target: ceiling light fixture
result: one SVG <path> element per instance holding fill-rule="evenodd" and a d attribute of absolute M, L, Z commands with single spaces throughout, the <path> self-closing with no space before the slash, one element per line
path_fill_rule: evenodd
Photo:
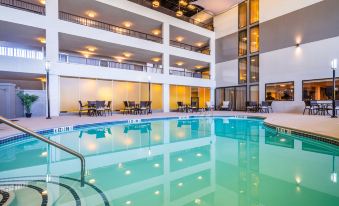
<path fill-rule="evenodd" d="M 93 18 L 97 16 L 97 13 L 91 10 L 90 10 L 86 12 L 86 14 L 88 17 Z"/>
<path fill-rule="evenodd" d="M 151 59 L 152 61 L 156 62 L 160 62 L 161 58 L 157 57 L 155 57 Z"/>
<path fill-rule="evenodd" d="M 127 28 L 129 28 L 133 25 L 132 22 L 128 21 L 126 21 L 122 23 L 123 26 Z"/>
<path fill-rule="evenodd" d="M 184 37 L 180 36 L 177 36 L 176 39 L 176 41 L 181 42 L 184 40 Z"/>
<path fill-rule="evenodd" d="M 160 5 L 160 1 L 158 0 L 153 0 L 152 3 L 152 7 L 154 8 L 158 8 Z"/>
<path fill-rule="evenodd" d="M 97 48 L 93 46 L 87 46 L 86 48 L 88 51 L 93 52 L 97 50 Z"/>
<path fill-rule="evenodd" d="M 204 42 L 199 42 L 195 43 L 196 46 L 200 47 L 204 45 Z"/>
<path fill-rule="evenodd" d="M 161 30 L 157 29 L 153 29 L 155 30 L 152 30 L 152 34 L 157 36 L 161 34 Z"/>
<path fill-rule="evenodd" d="M 125 56 L 127 58 L 131 57 L 133 54 L 128 52 L 123 52 L 123 56 Z"/>
<path fill-rule="evenodd" d="M 179 0 L 179 5 L 185 7 L 188 5 L 188 4 L 187 0 Z"/>
<path fill-rule="evenodd" d="M 202 69 L 204 67 L 201 65 L 196 65 L 195 68 L 198 69 Z"/>
<path fill-rule="evenodd" d="M 183 63 L 185 62 L 180 61 L 176 62 L 177 67 L 178 66 L 181 66 L 185 64 Z"/>
<path fill-rule="evenodd" d="M 196 6 L 192 4 L 190 4 L 186 7 L 190 10 L 195 10 L 196 8 Z"/>
<path fill-rule="evenodd" d="M 176 16 L 179 17 L 183 16 L 183 11 L 181 11 L 180 9 L 176 12 Z"/>
<path fill-rule="evenodd" d="M 45 2 L 47 1 L 43 0 L 38 1 L 41 3 L 39 4 L 45 5 L 47 3 Z"/>
<path fill-rule="evenodd" d="M 46 39 L 43 37 L 38 37 L 37 39 L 40 43 L 45 44 L 46 43 Z"/>

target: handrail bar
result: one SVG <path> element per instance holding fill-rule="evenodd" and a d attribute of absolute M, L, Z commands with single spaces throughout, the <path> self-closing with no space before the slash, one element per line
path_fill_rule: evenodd
<path fill-rule="evenodd" d="M 1 122 L 11 127 L 30 135 L 48 144 L 52 145 L 57 148 L 66 152 L 79 158 L 81 163 L 81 187 L 84 187 L 85 181 L 85 159 L 83 155 L 63 145 L 53 141 L 31 130 L 17 124 L 1 116 L 0 117 L 0 122 Z"/>

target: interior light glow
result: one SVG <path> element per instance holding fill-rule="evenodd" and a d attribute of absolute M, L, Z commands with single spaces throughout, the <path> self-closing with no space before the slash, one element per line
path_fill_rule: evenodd
<path fill-rule="evenodd" d="M 86 10 L 86 15 L 91 18 L 93 18 L 97 16 L 97 13 L 95 11 L 89 10 L 87 12 Z"/>
<path fill-rule="evenodd" d="M 183 63 L 185 62 L 180 61 L 176 62 L 177 67 L 178 66 L 181 66 L 185 64 Z"/>
<path fill-rule="evenodd" d="M 123 26 L 127 28 L 129 28 L 133 25 L 132 22 L 128 21 L 126 21 L 122 23 Z"/>
<path fill-rule="evenodd" d="M 177 36 L 176 39 L 176 41 L 181 42 L 185 39 L 183 36 Z"/>

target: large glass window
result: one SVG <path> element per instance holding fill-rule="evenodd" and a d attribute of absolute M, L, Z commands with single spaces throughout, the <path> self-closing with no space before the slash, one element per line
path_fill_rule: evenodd
<path fill-rule="evenodd" d="M 250 29 L 250 52 L 253 53 L 258 52 L 259 50 L 259 26 L 255 26 Z"/>
<path fill-rule="evenodd" d="M 238 12 L 239 12 L 238 15 L 238 24 L 239 28 L 242 28 L 247 26 L 247 1 L 244 2 L 240 4 L 239 3 Z"/>
<path fill-rule="evenodd" d="M 218 108 L 221 104 L 222 106 L 222 104 L 225 99 L 225 89 L 223 88 L 217 88 L 216 91 L 215 95 L 216 97 L 216 105 Z"/>
<path fill-rule="evenodd" d="M 238 42 L 239 42 L 238 49 L 238 56 L 243 56 L 247 54 L 247 30 L 242 30 L 244 31 L 240 31 L 239 34 L 238 39 L 239 37 Z"/>
<path fill-rule="evenodd" d="M 241 58 L 243 59 L 239 59 L 239 70 L 238 83 L 241 84 L 247 83 L 247 58 Z"/>
<path fill-rule="evenodd" d="M 254 86 L 250 86 L 250 101 L 255 102 L 259 102 L 259 86 L 257 85 L 252 85 Z"/>
<path fill-rule="evenodd" d="M 331 100 L 333 95 L 333 86 L 332 79 L 323 79 L 319 80 L 309 80 L 303 81 L 303 100 Z M 336 99 L 339 99 L 339 78 L 337 78 L 336 85 Z"/>
<path fill-rule="evenodd" d="M 241 111 L 246 109 L 246 95 L 247 91 L 246 90 L 246 86 L 242 86 L 240 87 L 236 87 L 235 90 L 235 97 L 236 105 L 235 109 L 238 111 Z"/>
<path fill-rule="evenodd" d="M 265 85 L 266 95 L 265 100 L 268 101 L 293 101 L 294 99 L 294 82 L 282 82 L 280 83 L 270 83 Z"/>
<path fill-rule="evenodd" d="M 250 82 L 252 83 L 259 82 L 259 55 L 254 56 L 250 57 Z"/>
<path fill-rule="evenodd" d="M 250 0 L 250 24 L 253 24 L 258 22 L 259 20 L 259 0 Z"/>

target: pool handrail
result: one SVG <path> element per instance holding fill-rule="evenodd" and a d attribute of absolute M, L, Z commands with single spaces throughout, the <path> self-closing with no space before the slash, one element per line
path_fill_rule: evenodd
<path fill-rule="evenodd" d="M 83 155 L 63 145 L 49 139 L 31 130 L 12 122 L 12 121 L 1 116 L 0 117 L 0 124 L 1 122 L 11 127 L 30 135 L 40 140 L 57 148 L 66 152 L 79 158 L 81 163 L 81 187 L 84 187 L 85 183 L 85 159 Z"/>

